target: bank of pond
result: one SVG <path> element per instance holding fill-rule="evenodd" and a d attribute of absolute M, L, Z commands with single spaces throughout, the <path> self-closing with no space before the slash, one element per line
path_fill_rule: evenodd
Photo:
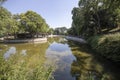
<path fill-rule="evenodd" d="M 97 53 L 102 55 L 103 56 L 108 59 L 110 59 L 116 62 L 120 62 L 120 33 L 115 33 L 113 34 L 108 34 L 96 36 L 90 37 L 88 40 L 89 45 L 91 46 L 93 50 L 97 52 Z"/>
<path fill-rule="evenodd" d="M 120 76 L 119 75 L 120 73 L 119 64 L 117 64 L 98 55 L 96 55 L 97 53 L 92 50 L 87 44 L 82 44 L 75 42 L 66 40 L 65 38 L 61 37 L 56 37 L 54 38 L 49 38 L 47 42 L 43 43 L 19 43 L 15 44 L 11 43 L 7 44 L 3 43 L 0 43 L 0 80 L 120 80 Z"/>

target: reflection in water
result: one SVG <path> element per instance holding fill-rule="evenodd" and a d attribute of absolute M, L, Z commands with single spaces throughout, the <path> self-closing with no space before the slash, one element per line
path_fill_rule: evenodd
<path fill-rule="evenodd" d="M 102 66 L 101 66 L 97 63 L 94 62 L 96 61 L 93 61 L 91 56 L 87 55 L 83 55 L 79 54 L 79 56 L 76 56 L 77 60 L 78 61 L 74 61 L 72 64 L 71 69 L 72 70 L 71 73 L 73 76 L 76 76 L 76 80 L 90 80 L 88 79 L 97 80 L 101 80 L 102 78 L 102 74 L 103 70 Z"/>
<path fill-rule="evenodd" d="M 16 47 L 10 47 L 8 51 L 5 53 L 3 57 L 5 58 L 3 59 L 8 59 L 11 55 L 16 53 Z M 21 53 L 21 54 L 25 56 L 26 54 L 27 56 L 26 50 L 22 50 Z"/>
<path fill-rule="evenodd" d="M 91 53 L 93 52 L 88 49 L 90 48 L 85 45 L 79 45 L 81 46 L 76 45 L 73 43 L 69 43 L 73 54 L 75 55 L 76 59 L 77 60 L 73 62 L 71 66 L 71 74 L 74 76 L 76 76 L 76 80 L 120 80 L 120 77 L 117 76 L 120 74 L 119 70 L 120 71 L 119 68 L 115 67 L 111 67 L 114 65 L 112 64 L 108 64 L 111 62 L 104 59 L 102 58 L 104 57 L 99 57 L 98 55 Z M 116 69 L 119 71 L 117 71 L 114 73 L 112 72 L 116 70 Z"/>
<path fill-rule="evenodd" d="M 56 69 L 54 73 L 55 80 L 120 80 L 120 75 L 119 77 L 120 71 L 119 67 L 115 67 L 110 61 L 106 61 L 106 60 L 100 57 L 100 61 L 99 58 L 99 56 L 95 56 L 95 54 L 87 47 L 83 45 L 79 44 L 79 46 L 71 42 L 67 42 L 64 38 L 51 38 L 50 37 L 49 42 L 40 44 L 34 43 L 28 44 L 21 43 L 23 44 L 6 44 L 6 46 L 3 45 L 5 44 L 0 44 L 0 46 L 4 47 L 6 48 L 0 48 L 2 49 L 1 53 L 2 52 L 6 54 L 2 55 L 5 59 L 8 59 L 12 54 L 20 54 L 15 57 L 15 61 L 13 58 L 13 61 L 17 62 L 17 63 L 24 59 L 25 61 L 26 59 L 26 64 L 28 65 L 29 69 L 33 69 L 37 67 L 35 66 L 38 64 L 46 63 L 44 64 L 51 64 L 56 67 Z M 25 55 L 21 57 L 21 53 L 23 55 Z M 10 50 L 7 50 L 8 49 Z"/>
<path fill-rule="evenodd" d="M 64 44 L 53 42 L 49 47 L 46 52 L 47 62 L 47 63 L 51 64 L 49 63 L 55 64 L 56 70 L 54 74 L 55 80 L 75 80 L 74 77 L 72 77 L 70 73 L 71 69 L 71 65 L 72 63 L 75 59 L 75 58 L 70 50 L 69 46 L 66 44 Z"/>
<path fill-rule="evenodd" d="M 55 51 L 60 52 L 70 51 L 70 49 L 67 44 L 63 44 L 54 42 L 49 46 L 49 49 L 51 49 L 51 51 Z M 64 52 L 63 54 L 65 54 Z M 62 55 L 61 53 L 60 55 Z"/>
<path fill-rule="evenodd" d="M 58 42 L 62 43 L 63 41 L 63 43 L 67 41 L 68 40 L 64 38 L 60 38 Z"/>
<path fill-rule="evenodd" d="M 16 48 L 14 47 L 10 47 L 8 51 L 4 54 L 4 59 L 8 59 L 10 56 L 11 55 L 16 53 Z"/>
<path fill-rule="evenodd" d="M 22 55 L 26 56 L 27 55 L 26 50 L 22 50 L 21 53 Z"/>

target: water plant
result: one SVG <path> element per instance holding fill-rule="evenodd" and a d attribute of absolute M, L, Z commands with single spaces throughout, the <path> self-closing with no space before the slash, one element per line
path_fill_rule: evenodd
<path fill-rule="evenodd" d="M 52 66 L 50 65 L 45 66 L 44 63 L 44 58 L 41 58 L 43 57 L 38 55 L 40 54 L 36 54 L 29 56 L 25 56 L 19 53 L 13 55 L 13 53 L 8 59 L 4 59 L 3 54 L 2 53 L 3 53 L 5 52 L 0 51 L 3 52 L 0 54 L 0 80 L 52 80 L 54 79 L 52 75 L 52 73 L 54 70 Z"/>

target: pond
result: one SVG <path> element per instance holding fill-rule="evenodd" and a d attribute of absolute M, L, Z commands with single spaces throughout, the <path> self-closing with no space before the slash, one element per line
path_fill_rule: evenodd
<path fill-rule="evenodd" d="M 24 58 L 29 62 L 25 63 L 31 67 L 33 67 L 37 64 L 35 63 L 44 63 L 45 65 L 49 64 L 54 66 L 55 68 L 53 75 L 55 79 L 56 80 L 120 80 L 120 75 L 119 77 L 120 71 L 120 69 L 118 65 L 116 64 L 112 64 L 114 63 L 110 61 L 105 59 L 102 57 L 97 55 L 86 45 L 81 44 L 68 41 L 66 39 L 62 38 L 51 38 L 45 43 L 28 43 L 10 44 L 0 44 L 0 56 L 2 56 L 7 62 L 12 55 L 14 59 L 13 61 L 17 60 L 17 62 L 22 61 L 23 61 Z M 21 56 L 23 57 L 18 57 Z M 17 56 L 14 56 L 15 55 Z"/>

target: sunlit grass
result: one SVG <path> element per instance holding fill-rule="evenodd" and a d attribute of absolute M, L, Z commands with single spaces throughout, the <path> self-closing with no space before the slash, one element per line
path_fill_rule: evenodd
<path fill-rule="evenodd" d="M 120 27 L 116 27 L 118 28 L 115 28 L 109 31 L 110 32 L 119 31 L 120 29 Z"/>
<path fill-rule="evenodd" d="M 98 53 L 104 56 L 109 59 L 116 61 L 120 61 L 120 54 L 119 56 L 120 48 L 120 33 L 113 33 L 115 34 L 110 34 L 99 36 L 95 36 L 90 38 L 88 41 L 92 48 Z"/>
<path fill-rule="evenodd" d="M 27 44 L 25 48 L 25 44 L 24 44 L 24 48 L 22 47 L 23 45 L 22 46 L 21 43 L 17 49 L 18 51 L 17 50 L 16 54 L 11 55 L 8 59 L 4 59 L 3 56 L 4 52 L 5 53 L 8 48 L 6 46 L 6 50 L 5 48 L 2 52 L 1 50 L 0 59 L 0 80 L 53 80 L 54 78 L 52 77 L 52 73 L 54 70 L 53 66 L 51 65 L 44 65 L 45 59 L 44 54 L 45 56 L 45 49 L 43 49 L 47 47 L 47 44 L 46 46 L 41 44 L 40 46 L 38 45 L 37 44 L 30 48 L 29 46 L 33 46 L 31 45 L 30 44 L 27 48 Z M 27 55 L 25 55 L 21 54 L 21 50 L 24 49 L 28 50 L 27 51 Z M 19 45 L 16 45 L 14 46 L 18 46 Z M 21 45 L 21 47 L 20 46 Z"/>

